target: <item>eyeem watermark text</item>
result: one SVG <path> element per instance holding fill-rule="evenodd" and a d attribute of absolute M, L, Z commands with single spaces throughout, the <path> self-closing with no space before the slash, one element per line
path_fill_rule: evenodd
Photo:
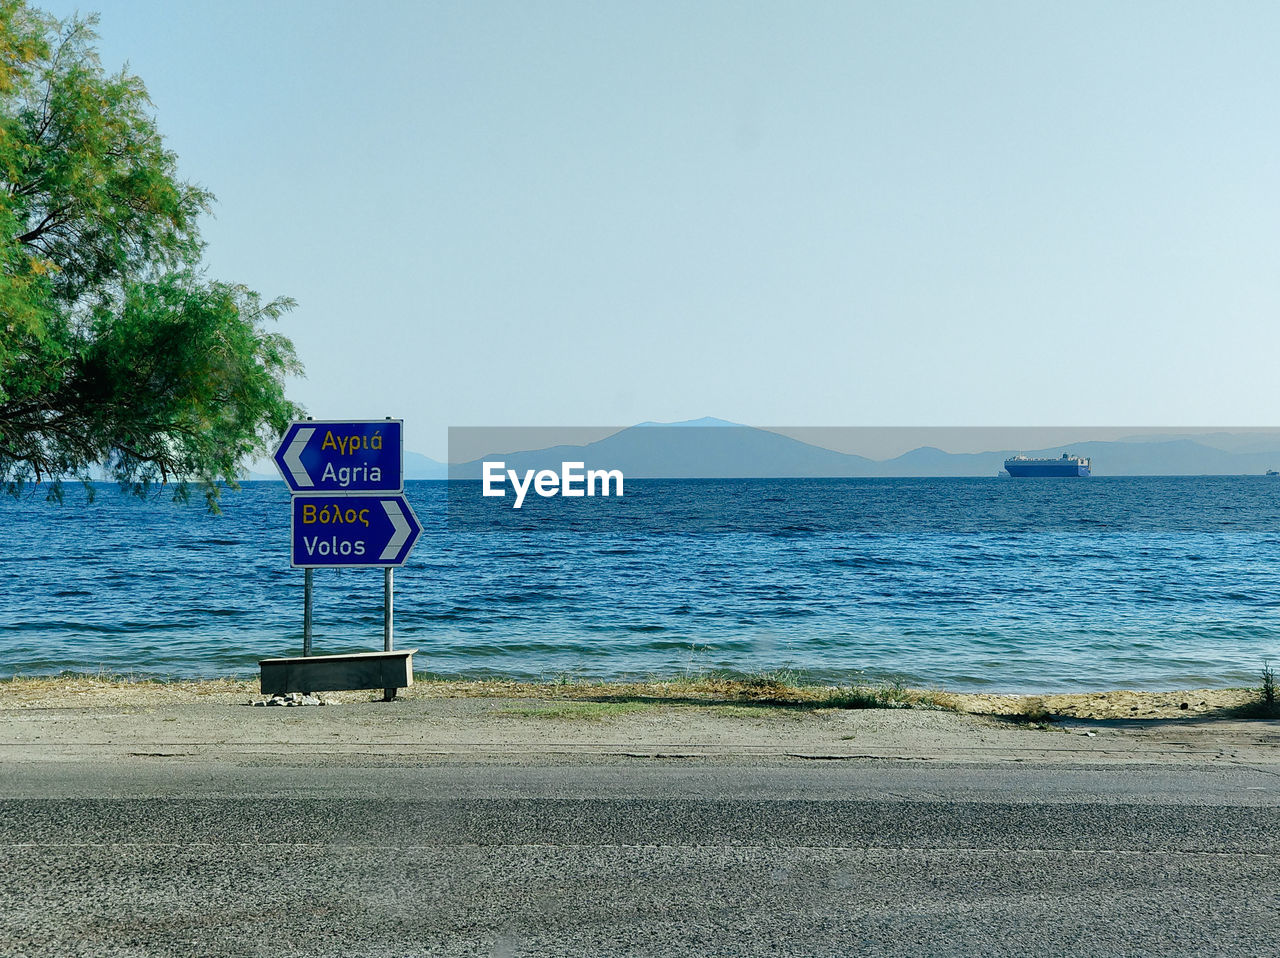
<path fill-rule="evenodd" d="M 624 476 L 620 470 L 585 469 L 585 462 L 562 462 L 559 473 L 552 469 L 526 470 L 522 480 L 516 470 L 507 470 L 503 461 L 484 461 L 483 466 L 483 497 L 502 497 L 506 495 L 505 483 L 509 480 L 515 492 L 513 508 L 520 509 L 530 488 L 541 497 L 624 496 Z"/>

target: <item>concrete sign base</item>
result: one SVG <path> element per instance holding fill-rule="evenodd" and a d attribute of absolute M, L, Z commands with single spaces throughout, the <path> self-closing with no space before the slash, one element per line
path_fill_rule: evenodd
<path fill-rule="evenodd" d="M 262 693 L 267 695 L 299 692 L 383 689 L 393 695 L 395 689 L 412 686 L 412 657 L 416 649 L 405 650 L 269 659 L 260 661 Z"/>

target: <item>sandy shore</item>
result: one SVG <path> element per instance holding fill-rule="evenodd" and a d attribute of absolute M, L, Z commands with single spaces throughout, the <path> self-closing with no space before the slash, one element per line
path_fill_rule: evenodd
<path fill-rule="evenodd" d="M 548 684 L 495 681 L 421 681 L 399 693 L 403 700 L 482 698 L 633 704 L 714 707 L 741 705 L 785 708 L 921 708 L 951 711 L 963 714 L 1020 717 L 1034 721 L 1058 718 L 1105 720 L 1126 719 L 1192 719 L 1236 717 L 1259 699 L 1259 690 L 1242 688 L 1159 691 L 1112 690 L 1103 692 L 1037 695 L 1007 695 L 860 687 L 797 686 L 773 681 L 705 680 L 591 684 Z M 157 682 L 88 677 L 16 678 L 0 682 L 0 709 L 146 707 L 189 704 L 246 704 L 261 698 L 256 680 L 235 680 Z M 342 692 L 323 695 L 330 704 L 368 702 L 380 697 L 380 693 Z"/>
<path fill-rule="evenodd" d="M 1254 690 L 1202 690 L 1156 693 L 1127 691 L 1043 697 L 958 695 L 890 689 L 837 689 L 720 681 L 595 685 L 536 685 L 501 682 L 422 682 L 385 704 L 375 692 L 324 693 L 327 707 L 254 707 L 263 699 L 253 681 L 153 683 L 86 678 L 22 679 L 0 683 L 0 764 L 103 763 L 120 767 L 159 760 L 245 766 L 315 765 L 418 766 L 440 762 L 563 762 L 648 760 L 782 762 L 801 760 L 911 760 L 972 764 L 1127 765 L 1280 767 L 1280 719 L 1258 719 L 1247 707 L 1259 697 Z"/>

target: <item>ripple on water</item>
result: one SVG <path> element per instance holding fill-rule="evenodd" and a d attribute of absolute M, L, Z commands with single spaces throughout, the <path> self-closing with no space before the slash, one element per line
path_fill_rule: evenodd
<path fill-rule="evenodd" d="M 1263 660 L 1280 660 L 1280 547 L 1272 487 L 1242 479 L 1091 481 L 1087 515 L 1078 511 L 1079 489 L 1059 502 L 1042 487 L 964 480 L 726 484 L 674 489 L 680 507 L 630 516 L 624 529 L 475 534 L 448 530 L 440 486 L 410 483 L 407 492 L 426 529 L 415 556 L 396 576 L 397 631 L 420 647 L 422 665 L 459 673 L 539 676 L 585 669 L 599 677 L 731 667 L 744 673 L 787 667 L 828 682 L 891 677 L 961 689 L 1024 691 L 1097 687 L 1252 684 Z M 224 516 L 104 495 L 74 513 L 31 501 L 0 503 L 0 554 L 11 553 L 16 528 L 27 560 L 0 573 L 0 673 L 114 670 L 196 677 L 255 669 L 258 657 L 295 652 L 301 645 L 302 573 L 288 566 L 288 496 L 274 484 L 257 483 L 226 497 Z M 382 577 L 374 570 L 319 570 L 315 576 L 317 648 L 347 650 L 381 647 Z M 765 503 L 772 527 L 753 528 L 758 515 L 740 507 L 745 494 Z M 704 528 L 679 526 L 701 514 Z M 717 515 L 715 488 L 726 497 Z"/>

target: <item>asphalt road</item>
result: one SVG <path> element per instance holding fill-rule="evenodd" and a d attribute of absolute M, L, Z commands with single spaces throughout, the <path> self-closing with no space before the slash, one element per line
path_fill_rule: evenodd
<path fill-rule="evenodd" d="M 42 762 L 0 765 L 0 954 L 9 955 L 1019 955 L 1280 955 L 1280 778 L 1273 769 L 1217 765 L 1178 768 L 915 764 L 869 760 L 817 764 L 792 760 L 671 762 L 609 758 L 527 764 L 457 761 L 390 768 L 343 764 L 260 765 L 157 758 L 124 763 Z"/>

